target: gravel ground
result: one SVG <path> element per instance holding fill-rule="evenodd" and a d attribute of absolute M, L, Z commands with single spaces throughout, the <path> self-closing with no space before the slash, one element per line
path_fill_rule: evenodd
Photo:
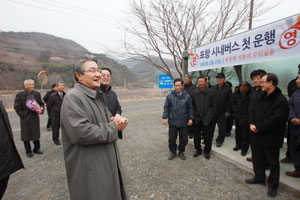
<path fill-rule="evenodd" d="M 231 164 L 212 154 L 210 160 L 206 160 L 203 155 L 197 158 L 191 157 L 194 151 L 193 146 L 190 140 L 186 148 L 186 153 L 187 161 L 182 161 L 177 157 L 170 161 L 167 158 L 169 154 L 168 147 L 168 131 L 167 127 L 163 126 L 161 116 L 163 111 L 146 111 L 148 112 L 129 113 L 125 115 L 129 120 L 129 124 L 124 133 L 124 139 L 117 142 L 121 156 L 125 177 L 126 189 L 131 200 L 140 199 L 144 200 L 153 199 L 162 200 L 169 199 L 187 200 L 198 199 L 228 199 L 233 200 L 238 199 L 271 199 L 267 197 L 267 187 L 256 185 L 248 185 L 244 183 L 244 180 L 253 176 Z M 5 200 L 34 200 L 40 199 L 45 200 L 49 199 L 54 200 L 58 200 L 69 199 L 66 177 L 63 158 L 62 147 L 58 147 L 53 144 L 51 140 L 51 133 L 46 131 L 42 128 L 41 144 L 44 155 L 36 155 L 31 159 L 25 158 L 24 147 L 18 136 L 19 132 L 15 133 L 15 140 L 19 151 L 23 159 L 26 169 L 18 172 L 11 176 L 7 190 L 3 198 Z M 282 189 L 280 189 L 276 199 L 296 200 L 300 198 Z"/>

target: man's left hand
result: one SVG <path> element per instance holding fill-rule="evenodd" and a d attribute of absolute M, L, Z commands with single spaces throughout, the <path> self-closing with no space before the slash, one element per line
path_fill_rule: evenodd
<path fill-rule="evenodd" d="M 191 120 L 188 121 L 188 126 L 191 126 L 193 123 L 193 121 Z"/>

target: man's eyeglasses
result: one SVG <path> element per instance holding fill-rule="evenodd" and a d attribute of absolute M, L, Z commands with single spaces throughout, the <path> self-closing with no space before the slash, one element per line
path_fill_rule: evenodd
<path fill-rule="evenodd" d="M 92 68 L 90 69 L 83 72 L 97 73 L 95 72 L 101 73 L 101 69 L 99 68 Z"/>
<path fill-rule="evenodd" d="M 102 77 L 105 77 L 110 78 L 110 74 L 101 74 Z"/>

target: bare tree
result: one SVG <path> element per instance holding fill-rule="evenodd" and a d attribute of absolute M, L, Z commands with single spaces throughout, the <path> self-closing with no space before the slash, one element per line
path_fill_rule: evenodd
<path fill-rule="evenodd" d="M 124 41 L 125 52 L 121 55 L 128 57 L 133 57 L 137 60 L 149 63 L 154 66 L 159 70 L 172 76 L 178 76 L 182 78 L 183 74 L 183 64 L 182 55 L 184 51 L 215 41 L 231 36 L 239 31 L 246 30 L 247 25 L 249 18 L 250 0 L 153 0 L 149 1 L 139 0 L 132 0 L 129 21 L 129 25 L 125 26 L 126 32 L 126 37 Z M 254 6 L 253 18 L 257 17 L 270 9 L 264 5 L 263 0 L 256 0 Z M 173 59 L 173 67 L 166 63 L 166 59 Z M 157 56 L 161 62 L 157 64 Z"/>

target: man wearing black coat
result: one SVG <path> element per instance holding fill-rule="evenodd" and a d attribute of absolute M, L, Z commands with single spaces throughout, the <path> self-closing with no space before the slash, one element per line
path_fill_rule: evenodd
<path fill-rule="evenodd" d="M 52 89 L 46 93 L 44 97 L 43 96 L 43 101 L 46 103 L 47 107 L 46 106 L 47 110 L 48 117 L 47 126 L 46 124 L 47 131 L 51 131 L 52 118 L 51 117 L 51 111 L 49 110 L 48 103 L 47 103 L 49 98 L 51 94 L 55 93 L 57 90 L 57 84 L 55 83 L 53 84 L 52 85 Z"/>
<path fill-rule="evenodd" d="M 276 75 L 272 73 L 267 73 L 261 78 L 262 95 L 257 99 L 256 104 L 249 116 L 250 129 L 253 137 L 252 149 L 253 167 L 255 176 L 251 179 L 246 179 L 246 183 L 251 184 L 265 184 L 265 172 L 267 164 L 270 168 L 270 172 L 268 180 L 268 196 L 273 197 L 277 196 L 277 191 L 279 184 L 280 170 L 279 157 L 280 149 L 283 144 L 284 134 L 289 110 L 286 98 L 282 95 L 281 90 L 277 87 L 278 79 Z"/>
<path fill-rule="evenodd" d="M 289 151 L 290 147 L 289 149 L 290 140 L 289 142 L 291 136 L 290 133 L 290 129 L 291 125 L 289 120 L 288 122 L 288 129 L 286 139 L 287 137 L 287 146 L 286 157 L 281 160 L 281 163 L 291 163 L 293 162 L 291 156 L 290 149 Z M 291 96 L 292 96 L 294 92 L 298 90 L 298 85 L 297 87 L 296 81 L 298 77 L 294 78 L 296 79 L 291 80 L 288 84 L 287 89 L 288 93 L 288 97 L 291 98 Z M 300 74 L 300 63 L 298 66 L 298 74 Z"/>
<path fill-rule="evenodd" d="M 55 145 L 61 145 L 59 138 L 60 120 L 61 104 L 62 106 L 63 99 L 65 95 L 64 88 L 64 84 L 63 82 L 59 82 L 57 85 L 57 91 L 50 95 L 48 102 L 48 108 L 51 114 L 52 122 L 52 138 Z"/>
<path fill-rule="evenodd" d="M 214 131 L 214 124 L 216 109 L 216 101 L 211 89 L 206 87 L 205 78 L 203 75 L 198 78 L 198 88 L 193 91 L 192 96 L 192 100 L 194 111 L 194 123 L 196 127 L 196 131 L 194 133 L 194 144 L 196 151 L 193 155 L 194 158 L 202 154 L 201 143 L 201 132 L 203 132 L 205 148 L 204 149 L 204 155 L 206 159 L 210 159 L 210 153 L 212 144 L 212 140 Z"/>
<path fill-rule="evenodd" d="M 251 86 L 248 82 L 242 81 L 238 89 L 234 94 L 233 97 L 233 106 L 232 104 L 233 112 L 233 116 L 235 120 L 236 130 L 235 129 L 235 134 L 236 146 L 232 149 L 235 151 L 239 151 L 237 150 L 241 149 L 241 155 L 244 156 L 246 155 L 249 148 L 249 116 L 248 112 L 250 99 L 250 90 Z"/>
<path fill-rule="evenodd" d="M 227 118 L 230 116 L 231 107 L 232 103 L 232 92 L 230 88 L 231 87 L 226 86 L 225 83 L 225 77 L 224 73 L 218 73 L 216 77 L 217 81 L 217 85 L 212 87 L 212 90 L 217 102 L 216 121 L 214 125 L 214 127 L 217 123 L 219 129 L 219 133 L 217 138 L 216 139 L 217 144 L 216 145 L 217 147 L 221 147 L 225 139 L 226 125 Z"/>
<path fill-rule="evenodd" d="M 251 91 L 249 106 L 249 111 L 248 109 L 249 114 L 252 113 L 252 108 L 254 108 L 256 104 L 256 102 L 259 96 L 261 96 L 262 92 L 261 88 L 260 83 L 262 76 L 266 74 L 266 72 L 265 71 L 261 69 L 258 69 L 251 72 L 250 77 L 252 81 L 253 86 L 250 91 Z M 252 134 L 250 134 L 249 137 L 249 139 L 251 151 L 252 153 Z M 252 162 L 252 156 L 246 158 L 247 161 Z"/>
<path fill-rule="evenodd" d="M 190 96 L 191 98 L 193 91 L 194 90 L 197 88 L 196 86 L 192 84 L 191 77 L 187 74 L 186 76 L 185 74 L 184 81 L 184 89 Z M 194 134 L 196 128 L 194 123 L 193 125 L 188 127 L 189 134 L 189 138 L 191 139 L 193 138 L 193 134 Z"/>
<path fill-rule="evenodd" d="M 2 101 L 0 101 L 0 155 L 0 198 L 1 200 L 7 187 L 8 181 L 11 174 L 23 168 L 24 168 L 24 166 L 21 159 L 16 147 L 13 139 L 13 135 L 11 127 L 7 113 L 3 105 Z"/>
<path fill-rule="evenodd" d="M 21 128 L 21 139 L 24 143 L 25 151 L 26 149 L 26 154 L 28 158 L 32 158 L 34 153 L 39 154 L 44 154 L 40 150 L 40 119 L 39 115 L 43 114 L 44 110 L 44 103 L 42 102 L 40 93 L 34 90 L 35 85 L 33 79 L 29 79 L 24 81 L 25 90 L 17 94 L 15 100 L 14 104 L 14 108 L 16 112 L 20 118 Z M 31 149 L 30 141 L 33 141 L 34 146 L 33 153 Z"/>
<path fill-rule="evenodd" d="M 294 163 L 295 170 L 293 171 L 288 171 L 284 173 L 288 176 L 300 178 L 300 100 L 300 76 L 299 74 L 296 83 L 298 88 L 299 89 L 294 92 L 289 101 L 289 112 L 290 130 L 289 149 L 292 159 Z"/>
<path fill-rule="evenodd" d="M 120 117 L 122 113 L 121 106 L 118 100 L 117 95 L 112 89 L 111 85 L 110 87 L 112 73 L 110 69 L 108 68 L 101 68 L 101 78 L 100 83 L 101 85 L 99 89 L 97 89 L 103 93 L 103 95 L 105 103 L 108 108 L 108 109 L 115 118 L 119 118 Z M 122 139 L 122 131 L 118 131 L 118 138 L 121 139 Z"/>

